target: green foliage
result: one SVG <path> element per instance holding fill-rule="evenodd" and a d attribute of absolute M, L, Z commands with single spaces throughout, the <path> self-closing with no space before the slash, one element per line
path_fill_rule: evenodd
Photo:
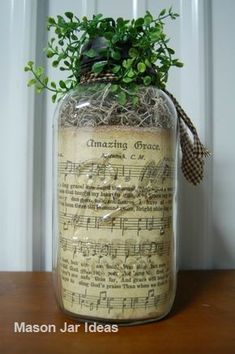
<path fill-rule="evenodd" d="M 53 93 L 52 97 L 53 103 L 80 82 L 81 72 L 80 68 L 82 59 L 81 52 L 82 46 L 89 40 L 96 38 L 98 36 L 107 39 L 107 47 L 98 52 L 92 48 L 82 54 L 91 59 L 99 55 L 103 59 L 94 63 L 90 70 L 97 75 L 103 72 L 110 72 L 114 74 L 116 79 L 114 84 L 111 85 L 112 92 L 116 95 L 118 100 L 121 105 L 125 105 L 128 99 L 131 99 L 134 105 L 138 105 L 137 89 L 139 85 L 154 85 L 160 88 L 164 88 L 167 82 L 169 69 L 173 66 L 182 67 L 183 65 L 178 59 L 173 58 L 174 50 L 168 46 L 169 40 L 164 32 L 164 20 L 169 18 L 174 20 L 178 15 L 171 8 L 162 10 L 155 20 L 148 10 L 144 17 L 132 20 L 105 18 L 100 14 L 94 16 L 90 20 L 85 17 L 81 19 L 77 18 L 72 12 L 65 12 L 64 17 L 59 15 L 55 18 L 49 17 L 47 23 L 48 30 L 53 30 L 55 36 L 49 41 L 45 51 L 47 58 L 52 61 L 52 67 L 57 68 L 68 73 L 66 81 L 60 80 L 58 84 L 51 82 L 45 74 L 42 67 L 36 67 L 32 61 L 28 61 L 25 71 L 30 72 L 34 76 L 28 81 L 28 86 L 35 86 L 37 92 L 42 92 L 45 88 Z"/>

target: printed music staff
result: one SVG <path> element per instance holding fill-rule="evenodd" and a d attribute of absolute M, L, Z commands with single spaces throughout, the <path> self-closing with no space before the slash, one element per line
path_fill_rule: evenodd
<path fill-rule="evenodd" d="M 120 230 L 123 236 L 126 231 L 136 231 L 136 234 L 139 235 L 141 231 L 146 230 L 148 231 L 159 230 L 160 235 L 164 235 L 166 228 L 170 228 L 172 216 L 154 217 L 145 217 L 141 218 L 129 217 L 123 217 L 109 218 L 105 219 L 102 217 L 96 216 L 92 216 L 76 215 L 68 213 L 65 216 L 62 211 L 60 214 L 60 223 L 63 224 L 63 229 L 68 230 L 70 226 L 74 228 L 85 228 L 86 230 L 91 229 L 97 229 Z"/>
<path fill-rule="evenodd" d="M 133 309 L 144 309 L 157 308 L 157 306 L 167 301 L 168 291 L 157 295 L 156 296 L 153 289 L 149 290 L 146 296 L 136 297 L 138 296 L 126 297 L 112 297 L 108 296 L 106 291 L 100 291 L 99 295 L 92 295 L 85 293 L 80 293 L 71 291 L 67 289 L 63 288 L 63 296 L 65 301 L 67 301 L 73 305 L 75 304 L 80 306 L 81 308 L 85 307 L 91 311 L 95 308 L 96 310 L 101 308 L 103 309 L 107 309 L 109 313 L 114 309 L 122 309 L 122 311 Z"/>
<path fill-rule="evenodd" d="M 58 167 L 58 172 L 64 175 L 65 180 L 68 175 L 73 175 L 80 176 L 84 175 L 90 178 L 97 176 L 104 180 L 108 176 L 115 180 L 122 178 L 128 183 L 132 178 L 139 178 L 141 182 L 151 179 L 163 179 L 172 178 L 173 171 L 173 167 L 163 159 L 156 164 L 152 161 L 146 165 L 133 165 L 115 164 L 107 163 L 107 161 L 103 163 L 97 162 L 91 162 L 87 161 L 79 163 L 75 163 L 69 160 L 65 161 L 59 162 Z"/>
<path fill-rule="evenodd" d="M 121 242 L 121 240 L 115 240 L 110 242 L 98 239 L 97 241 L 91 240 L 84 241 L 80 240 L 75 240 L 61 236 L 60 240 L 60 244 L 64 252 L 65 251 L 69 251 L 73 253 L 73 259 L 77 255 L 81 254 L 83 256 L 88 257 L 93 256 L 97 256 L 101 257 L 108 256 L 112 258 L 125 257 L 126 260 L 129 257 L 135 257 L 146 256 L 148 257 L 156 255 L 161 256 L 170 255 L 170 241 L 153 241 L 145 240 L 141 242 L 137 242 L 133 239 L 128 239 L 124 242 Z"/>

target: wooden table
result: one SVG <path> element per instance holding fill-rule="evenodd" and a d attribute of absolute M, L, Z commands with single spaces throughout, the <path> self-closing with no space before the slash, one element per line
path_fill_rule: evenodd
<path fill-rule="evenodd" d="M 168 317 L 158 322 L 130 327 L 119 327 L 118 333 L 86 333 L 82 324 L 77 333 L 61 333 L 59 330 L 55 333 L 14 333 L 14 322 L 24 322 L 32 324 L 55 324 L 57 328 L 63 327 L 64 322 L 75 323 L 63 315 L 57 308 L 54 297 L 51 279 L 51 273 L 39 272 L 0 272 L 0 354 L 86 354 L 90 353 L 101 354 L 147 354 L 152 353 L 171 354 L 235 354 L 235 271 L 183 271 L 178 274 L 178 289 L 174 308 Z"/>

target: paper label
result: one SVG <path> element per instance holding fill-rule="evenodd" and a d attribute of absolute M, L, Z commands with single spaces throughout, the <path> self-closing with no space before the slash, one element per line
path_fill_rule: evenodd
<path fill-rule="evenodd" d="M 174 181 L 174 140 L 170 130 L 113 126 L 92 128 L 60 128 L 58 139 L 59 160 L 58 167 L 59 222 L 60 242 L 58 263 L 63 305 L 66 310 L 79 315 L 108 319 L 127 319 L 150 318 L 154 316 L 161 316 L 169 305 L 172 289 L 172 264 L 173 244 L 172 211 Z"/>

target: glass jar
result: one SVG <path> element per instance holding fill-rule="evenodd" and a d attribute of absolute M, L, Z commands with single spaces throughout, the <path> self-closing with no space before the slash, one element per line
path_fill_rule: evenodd
<path fill-rule="evenodd" d="M 54 281 L 58 303 L 63 312 L 77 320 L 124 324 L 134 324 L 158 320 L 168 314 L 174 301 L 176 286 L 176 219 L 177 207 L 176 203 L 177 181 L 177 117 L 173 103 L 164 92 L 154 87 L 140 87 L 137 94 L 139 102 L 135 105 L 131 102 L 122 105 L 118 102 L 114 86 L 110 83 L 99 83 L 82 84 L 64 97 L 59 104 L 54 118 L 54 181 L 53 214 L 53 265 Z"/>

